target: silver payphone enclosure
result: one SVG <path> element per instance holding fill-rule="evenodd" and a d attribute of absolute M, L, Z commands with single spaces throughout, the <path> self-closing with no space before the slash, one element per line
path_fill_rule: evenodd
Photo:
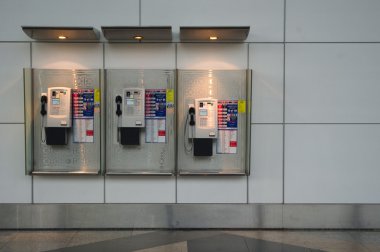
<path fill-rule="evenodd" d="M 236 70 L 219 70 L 211 69 L 209 70 L 177 70 L 177 77 L 178 81 L 177 92 L 177 127 L 178 131 L 177 152 L 177 167 L 179 175 L 238 175 L 245 176 L 250 174 L 250 146 L 251 114 L 252 70 L 248 69 Z M 185 141 L 190 141 L 187 135 L 182 134 L 190 105 L 194 103 L 195 99 L 204 98 L 208 98 L 218 99 L 218 108 L 224 104 L 228 103 L 237 104 L 238 108 L 238 116 L 236 140 L 237 144 L 236 149 L 227 153 L 222 153 L 217 150 L 217 144 L 223 145 L 219 143 L 221 136 L 224 131 L 218 125 L 218 139 L 213 140 L 213 155 L 205 157 L 199 156 L 195 156 L 186 150 Z M 218 116 L 218 123 L 222 119 Z"/>
<path fill-rule="evenodd" d="M 97 175 L 101 174 L 104 166 L 104 154 L 102 149 L 103 135 L 101 131 L 104 131 L 101 118 L 104 111 L 102 107 L 101 101 L 103 97 L 101 92 L 103 85 L 103 71 L 99 69 L 78 70 L 62 69 L 36 69 L 26 68 L 24 71 L 24 91 L 25 113 L 25 157 L 26 161 L 25 172 L 28 175 Z M 73 125 L 68 131 L 68 141 L 67 145 L 48 145 L 43 141 L 44 137 L 44 122 L 46 119 L 40 114 L 41 104 L 41 94 L 46 93 L 50 87 L 65 87 L 70 88 L 78 93 L 85 92 L 93 98 L 91 111 L 94 112 L 89 116 L 79 117 L 78 121 L 73 121 Z M 84 132 L 88 133 L 90 137 L 80 135 Z M 81 107 L 86 107 L 82 103 Z M 78 100 L 82 101 L 82 97 Z"/>

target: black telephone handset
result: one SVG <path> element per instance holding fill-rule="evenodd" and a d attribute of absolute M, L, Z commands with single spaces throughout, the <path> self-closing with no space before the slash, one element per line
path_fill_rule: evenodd
<path fill-rule="evenodd" d="M 116 97 L 115 101 L 117 105 L 116 114 L 118 117 L 122 114 L 121 105 L 122 101 L 122 97 L 120 95 L 116 96 Z"/>
<path fill-rule="evenodd" d="M 46 107 L 47 101 L 47 97 L 48 96 L 44 95 L 42 96 L 41 97 L 41 108 L 40 113 L 43 117 L 44 116 L 47 114 Z"/>
<path fill-rule="evenodd" d="M 194 116 L 195 114 L 195 110 L 192 106 L 190 109 L 189 107 L 190 122 L 188 123 L 192 126 L 196 125 L 195 124 Z"/>

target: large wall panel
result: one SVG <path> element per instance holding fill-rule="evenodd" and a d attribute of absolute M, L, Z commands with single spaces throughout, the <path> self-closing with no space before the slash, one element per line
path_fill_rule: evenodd
<path fill-rule="evenodd" d="M 25 175 L 25 170 L 24 125 L 22 124 L 0 124 L 0 199 L 0 203 L 31 203 L 32 199 L 32 178 Z"/>
<path fill-rule="evenodd" d="M 283 148 L 282 144 L 283 140 L 283 125 L 279 124 L 274 125 L 272 124 L 256 124 L 251 127 L 252 136 L 251 143 L 251 175 L 248 181 L 248 187 L 249 203 L 282 203 L 283 199 Z"/>
<path fill-rule="evenodd" d="M 90 177 L 60 176 L 38 176 L 34 178 L 34 202 L 37 203 L 104 203 L 104 178 L 97 176 Z"/>
<path fill-rule="evenodd" d="M 379 83 L 380 75 L 380 44 L 286 44 L 286 65 L 285 80 L 286 84 L 285 95 L 285 121 L 289 123 L 380 123 L 380 114 L 378 109 L 380 105 L 380 87 Z"/>
<path fill-rule="evenodd" d="M 319 125 L 286 125 L 285 136 L 285 203 L 380 203 L 380 198 L 378 193 L 380 190 L 380 185 L 379 181 L 380 173 L 379 165 L 380 161 L 380 125 L 325 125 L 321 124 Z"/>
<path fill-rule="evenodd" d="M 178 180 L 177 195 L 178 199 L 178 203 L 247 203 L 247 177 L 235 177 L 227 176 L 219 177 L 211 176 L 207 177 L 201 176 L 197 176 L 195 177 L 191 176 L 189 177 L 180 177 Z"/>
<path fill-rule="evenodd" d="M 284 69 L 284 44 L 259 44 L 250 44 L 249 53 L 249 67 L 253 70 L 252 81 L 252 123 L 283 123 L 283 77 Z"/>
<path fill-rule="evenodd" d="M 178 44 L 177 65 L 177 69 L 194 69 L 198 70 L 219 69 L 229 70 L 238 69 L 247 69 L 247 53 L 248 49 L 246 44 L 219 44 L 189 43 L 184 44 Z"/>
<path fill-rule="evenodd" d="M 376 0 L 286 0 L 286 41 L 305 42 L 380 42 L 380 37 L 379 15 L 380 11 L 380 1 Z"/>
<path fill-rule="evenodd" d="M 33 43 L 32 50 L 32 68 L 58 69 L 98 69 L 103 68 L 103 51 L 101 43 Z"/>
<path fill-rule="evenodd" d="M 21 26 L 94 26 L 100 30 L 100 26 L 125 25 L 139 25 L 139 0 L 127 0 L 129 1 L 119 0 L 96 1 L 90 0 L 67 0 L 63 1 L 57 0 L 51 0 L 47 1 L 43 0 L 0 0 L 0 41 L 30 40 L 22 31 Z"/>
<path fill-rule="evenodd" d="M 30 43 L 0 43 L 0 109 L 0 123 L 20 123 L 24 122 L 23 89 L 23 68 L 30 67 Z"/>
<path fill-rule="evenodd" d="M 106 44 L 105 51 L 105 65 L 106 69 L 112 68 L 117 69 L 175 69 L 175 45 L 168 43 L 163 43 L 145 44 L 141 43 L 137 44 L 124 44 L 112 43 L 110 44 Z"/>
<path fill-rule="evenodd" d="M 284 0 L 237 0 L 233 2 L 226 0 L 211 0 L 207 1 L 197 0 L 190 1 L 184 0 L 175 1 L 167 0 L 142 0 L 142 15 L 141 17 L 142 25 L 172 25 L 173 29 L 176 34 L 175 39 L 178 40 L 179 26 L 251 26 L 251 31 L 247 41 L 273 42 L 274 41 L 278 42 L 283 41 Z"/>

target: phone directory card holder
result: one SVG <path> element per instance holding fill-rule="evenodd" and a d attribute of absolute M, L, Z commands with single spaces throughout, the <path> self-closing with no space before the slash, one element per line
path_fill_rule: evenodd
<path fill-rule="evenodd" d="M 73 143 L 94 143 L 94 89 L 76 89 L 72 91 L 72 99 L 73 107 L 72 105 L 73 113 Z"/>
<path fill-rule="evenodd" d="M 167 103 L 166 95 L 166 89 L 145 89 L 145 114 L 146 132 L 145 137 L 146 143 L 166 143 L 166 101 Z"/>
<path fill-rule="evenodd" d="M 238 100 L 218 100 L 218 129 L 217 152 L 219 154 L 237 154 L 237 148 L 238 140 L 237 142 L 238 126 Z"/>

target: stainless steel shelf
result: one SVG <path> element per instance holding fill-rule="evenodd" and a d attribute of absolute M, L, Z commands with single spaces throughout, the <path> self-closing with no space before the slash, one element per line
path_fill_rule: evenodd
<path fill-rule="evenodd" d="M 181 42 L 211 42 L 215 43 L 222 42 L 241 42 L 245 41 L 248 35 L 250 30 L 250 26 L 232 26 L 228 27 L 208 26 L 193 26 L 191 27 L 180 27 L 180 38 Z"/>
<path fill-rule="evenodd" d="M 171 42 L 172 38 L 172 30 L 171 26 L 112 26 L 107 27 L 102 27 L 102 31 L 105 38 L 110 41 L 115 41 L 136 42 L 136 43 L 143 42 Z"/>
<path fill-rule="evenodd" d="M 33 39 L 43 41 L 56 41 L 65 42 L 86 41 L 99 41 L 99 31 L 92 27 L 56 27 L 34 26 L 22 26 L 22 29 L 26 35 Z"/>

